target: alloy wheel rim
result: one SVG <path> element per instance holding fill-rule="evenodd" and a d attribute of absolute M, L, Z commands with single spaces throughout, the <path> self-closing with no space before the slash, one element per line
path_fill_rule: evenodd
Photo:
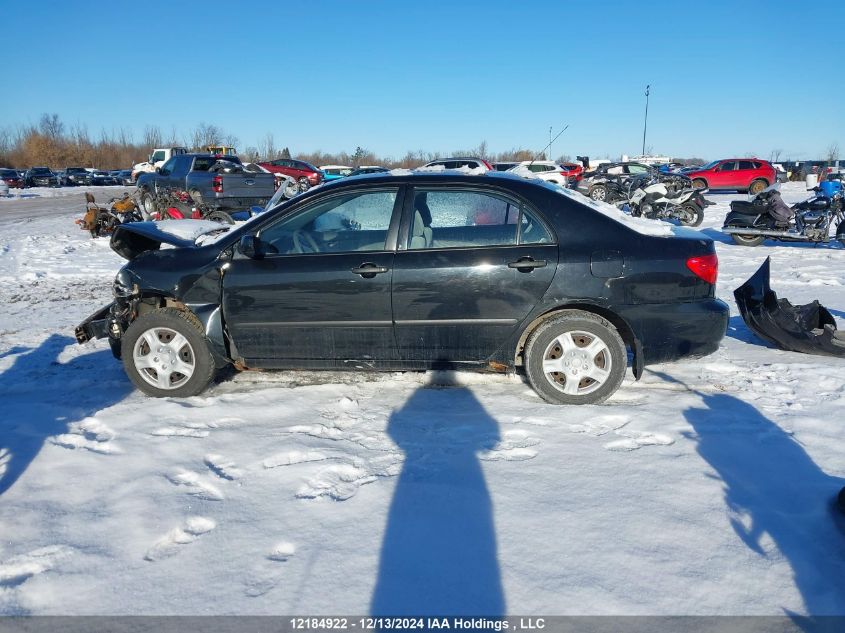
<path fill-rule="evenodd" d="M 166 390 L 174 390 L 184 385 L 191 377 L 195 370 L 195 355 L 192 347 L 184 335 L 172 329 L 164 327 L 155 327 L 144 331 L 133 346 L 133 364 L 144 381 L 159 389 Z"/>
<path fill-rule="evenodd" d="M 546 379 L 554 388 L 569 396 L 581 396 L 590 394 L 601 388 L 611 376 L 612 362 L 609 346 L 597 335 L 583 331 L 577 330 L 562 333 L 550 342 L 543 355 L 543 372 Z"/>

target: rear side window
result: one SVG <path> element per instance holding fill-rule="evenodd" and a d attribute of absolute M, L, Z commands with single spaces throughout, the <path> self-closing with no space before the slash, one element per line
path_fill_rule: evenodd
<path fill-rule="evenodd" d="M 739 161 L 739 169 L 742 170 L 746 170 L 755 169 L 756 167 L 755 163 L 751 161 Z"/>
<path fill-rule="evenodd" d="M 552 239 L 547 230 L 520 202 L 503 196 L 477 191 L 425 189 L 414 189 L 414 217 L 411 227 L 408 246 L 409 250 L 502 246 L 530 243 L 550 243 Z"/>

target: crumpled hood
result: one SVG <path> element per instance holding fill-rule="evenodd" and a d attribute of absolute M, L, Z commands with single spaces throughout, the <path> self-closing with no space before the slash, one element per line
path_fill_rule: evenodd
<path fill-rule="evenodd" d="M 154 222 L 133 222 L 119 225 L 112 234 L 110 245 L 112 249 L 127 260 L 132 260 L 142 253 L 152 250 L 158 250 L 163 243 L 182 248 L 194 248 L 199 237 L 218 231 L 227 231 L 229 227 L 216 222 L 205 220 L 186 219 L 182 220 L 166 220 Z"/>

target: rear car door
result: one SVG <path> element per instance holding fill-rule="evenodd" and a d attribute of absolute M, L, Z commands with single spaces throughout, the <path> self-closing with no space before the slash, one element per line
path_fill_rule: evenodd
<path fill-rule="evenodd" d="M 478 187 L 433 186 L 416 186 L 406 195 L 404 218 L 393 272 L 393 313 L 398 351 L 402 361 L 430 366 L 443 362 L 480 363 L 491 357 L 504 343 L 542 297 L 552 280 L 558 262 L 558 247 L 552 233 L 525 202 L 502 191 Z"/>
<path fill-rule="evenodd" d="M 350 362 L 374 363 L 396 358 L 391 309 L 391 286 L 395 245 L 402 199 L 400 186 L 344 190 L 304 201 L 302 206 L 263 226 L 257 233 L 258 256 L 254 258 L 234 254 L 223 280 L 223 314 L 238 353 L 250 366 L 279 367 L 342 366 Z"/>

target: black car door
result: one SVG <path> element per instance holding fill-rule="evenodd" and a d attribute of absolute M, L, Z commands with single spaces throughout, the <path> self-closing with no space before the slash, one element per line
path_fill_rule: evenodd
<path fill-rule="evenodd" d="M 397 359 L 393 333 L 390 294 L 395 244 L 402 204 L 399 186 L 346 190 L 313 198 L 262 227 L 256 235 L 257 257 L 252 258 L 236 253 L 225 272 L 223 283 L 223 311 L 229 332 L 240 356 L 253 366 L 276 367 L 341 366 L 351 361 L 374 364 Z"/>
<path fill-rule="evenodd" d="M 481 362 L 493 355 L 505 342 L 543 296 L 553 277 L 558 259 L 558 246 L 552 233 L 525 203 L 504 193 L 476 187 L 417 186 L 406 195 L 403 240 L 396 255 L 393 277 L 393 309 L 396 339 L 400 358 L 429 365 L 444 362 Z"/>

